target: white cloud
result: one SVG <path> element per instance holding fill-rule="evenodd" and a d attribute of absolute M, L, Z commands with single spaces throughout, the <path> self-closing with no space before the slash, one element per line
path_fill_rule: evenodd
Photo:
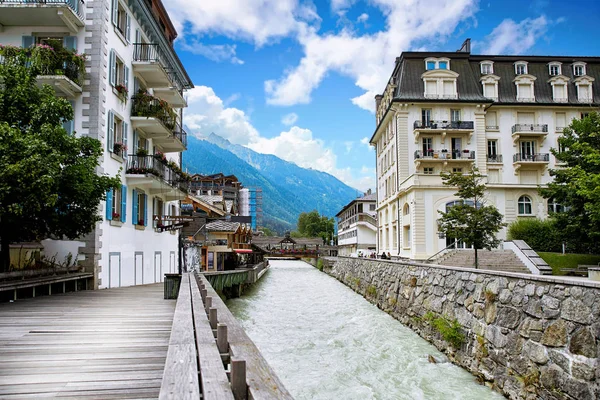
<path fill-rule="evenodd" d="M 351 7 L 356 1 L 357 0 L 331 0 L 331 10 L 335 12 L 344 11 Z"/>
<path fill-rule="evenodd" d="M 403 49 L 409 49 L 412 43 L 418 41 L 443 38 L 451 34 L 456 28 L 459 22 L 472 17 L 477 10 L 477 0 L 440 0 L 401 2 L 394 0 L 371 0 L 381 10 L 386 18 L 386 30 L 372 34 L 360 36 L 348 29 L 342 29 L 339 33 L 320 35 L 314 28 L 308 27 L 299 31 L 298 39 L 304 50 L 304 56 L 296 67 L 286 72 L 284 76 L 277 80 L 269 80 L 264 83 L 268 103 L 285 106 L 310 102 L 312 92 L 320 83 L 329 71 L 334 71 L 352 78 L 357 86 L 367 92 L 351 100 L 354 104 L 370 111 L 374 110 L 374 94 L 383 90 L 393 67 L 394 61 Z M 334 1 L 331 6 L 335 9 L 343 9 L 351 5 L 349 1 Z"/>
<path fill-rule="evenodd" d="M 284 125 L 290 126 L 294 124 L 295 124 L 298 119 L 298 115 L 297 114 L 292 112 L 284 116 L 281 121 Z"/>
<path fill-rule="evenodd" d="M 216 62 L 221 62 L 228 61 L 235 64 L 244 64 L 244 62 L 236 56 L 236 45 L 205 45 L 198 40 L 192 39 L 189 43 L 184 40 L 180 43 L 182 49 L 205 57 Z"/>
<path fill-rule="evenodd" d="M 518 23 L 511 19 L 505 19 L 484 39 L 483 43 L 476 45 L 482 48 L 482 54 L 522 54 L 530 49 L 536 42 L 540 38 L 547 32 L 548 25 L 552 23 L 543 15 L 535 19 L 527 18 Z"/>
<path fill-rule="evenodd" d="M 374 146 L 373 148 L 370 144 L 370 139 L 367 137 L 363 137 L 360 141 L 360 143 L 366 146 L 370 150 L 374 150 Z"/>
<path fill-rule="evenodd" d="M 369 16 L 368 14 L 364 13 L 363 13 L 357 18 L 357 22 L 362 23 L 366 22 L 368 20 Z"/>
<path fill-rule="evenodd" d="M 252 124 L 248 115 L 243 111 L 233 107 L 229 107 L 217 96 L 212 88 L 205 86 L 197 86 L 188 92 L 188 106 L 184 111 L 184 122 L 192 134 L 200 138 L 207 137 L 212 131 L 235 144 L 244 145 L 257 152 L 275 155 L 287 161 L 293 162 L 302 167 L 311 168 L 329 173 L 351 186 L 363 190 L 374 186 L 374 174 L 369 171 L 365 173 L 349 168 L 342 169 L 337 167 L 337 156 L 332 148 L 328 147 L 323 140 L 315 138 L 311 130 L 292 125 L 289 129 L 272 138 L 262 137 Z M 292 113 L 285 116 L 297 120 L 297 114 Z"/>
<path fill-rule="evenodd" d="M 346 150 L 346 154 L 348 154 L 352 151 L 354 143 L 355 142 L 349 141 L 345 141 L 344 144 Z"/>

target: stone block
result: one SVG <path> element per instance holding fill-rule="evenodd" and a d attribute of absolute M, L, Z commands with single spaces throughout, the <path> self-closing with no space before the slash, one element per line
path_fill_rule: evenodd
<path fill-rule="evenodd" d="M 551 361 L 559 366 L 564 372 L 571 373 L 571 359 L 569 355 L 562 350 L 554 349 L 549 349 L 548 354 Z"/>
<path fill-rule="evenodd" d="M 498 311 L 498 316 L 495 324 L 506 328 L 513 329 L 520 325 L 521 319 L 521 313 L 517 309 L 510 307 L 500 307 Z"/>
<path fill-rule="evenodd" d="M 593 358 L 597 357 L 597 351 L 596 342 L 590 328 L 584 327 L 575 332 L 571 338 L 569 345 L 569 349 L 571 353 L 584 356 L 589 358 Z"/>
<path fill-rule="evenodd" d="M 512 297 L 511 291 L 508 289 L 502 289 L 500 292 L 498 300 L 503 304 L 509 303 Z"/>
<path fill-rule="evenodd" d="M 533 316 L 537 318 L 542 318 L 543 314 L 541 303 L 541 301 L 537 300 L 531 300 L 527 305 L 524 311 L 525 311 L 526 314 Z"/>
<path fill-rule="evenodd" d="M 495 303 L 487 303 L 485 306 L 485 322 L 488 324 L 492 324 L 496 320 L 497 314 L 497 307 Z"/>
<path fill-rule="evenodd" d="M 545 347 L 539 344 L 532 341 L 527 341 L 523 347 L 523 353 L 532 361 L 538 364 L 542 365 L 547 363 L 549 359 Z"/>
<path fill-rule="evenodd" d="M 554 347 L 560 347 L 564 346 L 567 342 L 567 326 L 564 320 L 559 320 L 548 326 L 546 329 L 545 329 L 541 339 L 541 343 L 547 346 Z"/>
<path fill-rule="evenodd" d="M 563 301 L 561 315 L 565 319 L 571 321 L 577 322 L 588 325 L 592 322 L 592 312 L 591 308 L 585 305 L 582 301 L 572 297 L 569 297 Z"/>
<path fill-rule="evenodd" d="M 485 339 L 488 340 L 496 349 L 502 348 L 506 345 L 507 341 L 506 336 L 502 334 L 500 328 L 496 326 L 492 325 L 488 325 L 486 329 L 485 335 Z"/>
<path fill-rule="evenodd" d="M 587 364 L 574 361 L 572 365 L 572 373 L 573 377 L 579 379 L 587 381 L 591 381 L 595 379 L 595 368 L 592 366 Z"/>

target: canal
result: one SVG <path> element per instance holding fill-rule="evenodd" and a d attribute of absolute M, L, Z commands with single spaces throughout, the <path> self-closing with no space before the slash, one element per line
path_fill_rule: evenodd
<path fill-rule="evenodd" d="M 428 361 L 429 354 L 440 360 L 445 356 L 426 341 L 335 279 L 300 261 L 286 261 L 272 260 L 270 271 L 241 298 L 228 300 L 229 307 L 293 396 L 297 399 L 357 399 L 407 399 L 462 399 L 502 399 L 502 396 L 479 384 L 470 373 L 448 362 L 434 364 Z"/>

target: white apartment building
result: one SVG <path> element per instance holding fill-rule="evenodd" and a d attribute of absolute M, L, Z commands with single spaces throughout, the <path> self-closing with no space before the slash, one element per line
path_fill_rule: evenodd
<path fill-rule="evenodd" d="M 353 200 L 345 206 L 342 209 L 336 216 L 337 221 L 338 243 L 338 255 L 343 256 L 348 256 L 362 252 L 364 256 L 376 250 L 377 236 L 377 194 L 369 191 L 363 196 Z"/>
<path fill-rule="evenodd" d="M 101 203 L 99 211 L 103 218 L 94 231 L 79 242 L 45 241 L 46 253 L 57 253 L 59 261 L 68 252 L 79 255 L 80 264 L 95 272 L 96 289 L 161 282 L 165 272 L 178 272 L 178 231 L 168 229 L 179 214 L 179 201 L 187 195 L 188 182 L 180 170 L 181 152 L 185 150 L 187 141 L 181 118 L 186 102 L 182 93 L 194 86 L 173 48 L 176 32 L 160 0 L 12 0 L 0 2 L 0 44 L 27 47 L 58 42 L 87 56 L 85 75 L 74 73 L 67 62 L 44 75 L 38 76 L 38 82 L 52 85 L 58 94 L 70 100 L 74 108 L 74 120 L 64 126 L 75 134 L 97 138 L 104 144 L 105 151 L 98 173 L 121 176 L 122 186 L 108 193 L 107 201 Z"/>
<path fill-rule="evenodd" d="M 547 217 L 548 213 L 561 210 L 561 205 L 543 198 L 538 193 L 538 187 L 550 181 L 549 169 L 560 167 L 549 149 L 558 147 L 557 139 L 572 120 L 597 109 L 600 102 L 600 57 L 532 56 L 482 56 L 470 54 L 470 43 L 467 39 L 458 52 L 405 52 L 397 58 L 394 70 L 383 94 L 376 96 L 376 129 L 370 141 L 376 148 L 378 193 L 378 250 L 413 259 L 425 259 L 452 245 L 454 240 L 439 236 L 437 221 L 440 213 L 456 202 L 453 189 L 444 187 L 439 174 L 443 171 L 467 171 L 474 165 L 488 178 L 488 202 L 499 209 L 508 223 L 520 218 Z M 506 238 L 506 228 L 498 236 Z M 462 243 L 453 243 L 456 247 L 465 247 Z"/>

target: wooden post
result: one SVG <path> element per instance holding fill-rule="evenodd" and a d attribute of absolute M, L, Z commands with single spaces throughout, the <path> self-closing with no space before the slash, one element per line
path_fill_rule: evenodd
<path fill-rule="evenodd" d="M 231 360 L 231 384 L 232 390 L 235 400 L 247 400 L 247 394 L 246 371 L 246 360 Z"/>
<path fill-rule="evenodd" d="M 211 296 L 207 296 L 205 299 L 204 304 L 205 302 L 205 311 L 208 315 L 210 309 L 212 306 L 212 298 Z"/>
<path fill-rule="evenodd" d="M 209 310 L 209 319 L 210 325 L 213 330 L 217 329 L 217 322 L 218 324 L 217 317 L 217 308 L 215 307 L 211 307 Z"/>
<path fill-rule="evenodd" d="M 218 323 L 217 326 L 217 344 L 218 350 L 220 354 L 223 354 L 228 352 L 228 334 L 227 325 L 222 323 Z"/>

